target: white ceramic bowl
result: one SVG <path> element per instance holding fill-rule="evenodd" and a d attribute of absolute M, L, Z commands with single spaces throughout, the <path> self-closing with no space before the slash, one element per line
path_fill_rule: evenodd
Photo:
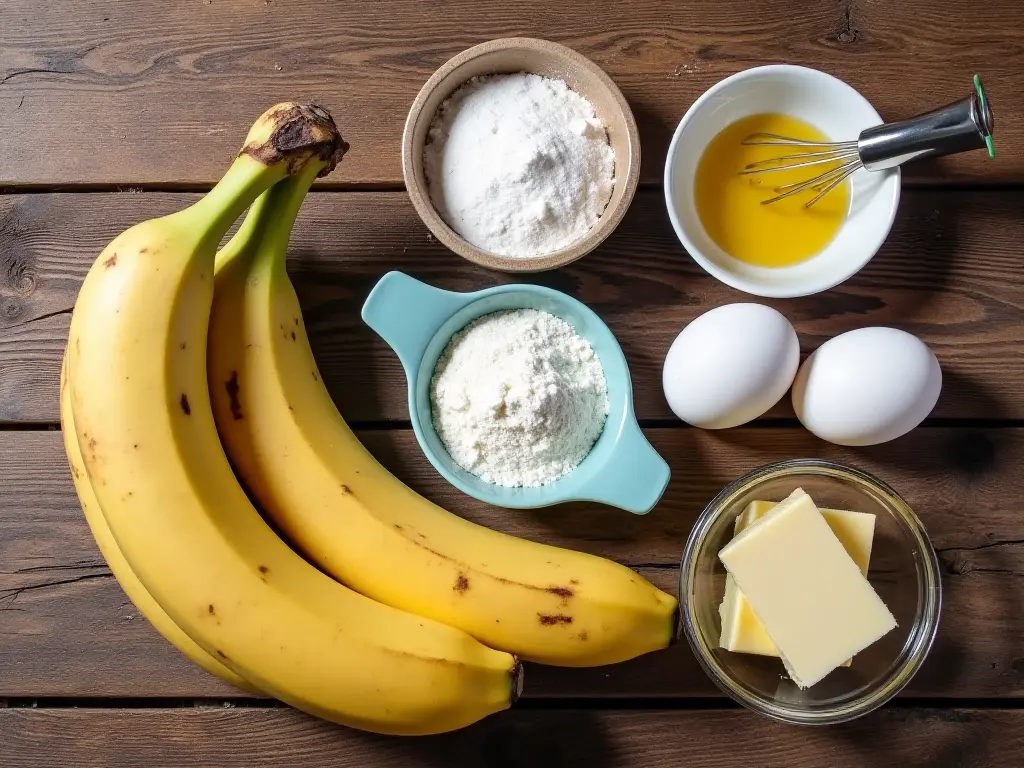
<path fill-rule="evenodd" d="M 676 128 L 666 159 L 664 183 L 668 212 L 678 238 L 695 261 L 716 278 L 738 290 L 764 297 L 797 297 L 830 289 L 854 275 L 873 257 L 890 231 L 900 197 L 900 169 L 874 172 L 860 170 L 851 177 L 850 212 L 836 236 L 822 251 L 806 261 L 791 266 L 771 268 L 752 266 L 730 256 L 711 239 L 702 226 L 692 194 L 696 169 L 703 151 L 714 136 L 729 124 L 750 115 L 769 112 L 785 113 L 811 123 L 833 141 L 856 139 L 863 129 L 882 123 L 880 116 L 861 94 L 844 82 L 821 71 L 793 65 L 768 65 L 739 72 L 717 83 L 693 103 Z"/>

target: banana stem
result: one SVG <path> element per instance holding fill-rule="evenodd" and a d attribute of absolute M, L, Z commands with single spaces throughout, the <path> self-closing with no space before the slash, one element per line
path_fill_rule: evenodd
<path fill-rule="evenodd" d="M 323 161 L 313 160 L 295 175 L 275 185 L 261 194 L 251 207 L 238 231 L 217 255 L 216 268 L 218 273 L 230 264 L 232 269 L 249 269 L 241 260 L 258 262 L 263 266 L 273 269 L 277 265 L 284 267 L 288 243 L 297 214 L 307 193 L 324 166 Z"/>
<path fill-rule="evenodd" d="M 284 163 L 278 163 L 269 167 L 246 155 L 239 156 L 214 188 L 185 212 L 195 222 L 196 234 L 209 246 L 216 247 L 233 222 L 266 190 L 286 177 L 287 169 Z"/>
<path fill-rule="evenodd" d="M 309 178 L 302 191 L 303 196 L 318 175 L 329 173 L 343 157 L 348 148 L 329 112 L 319 106 L 284 103 L 270 108 L 256 122 L 250 130 L 243 148 L 224 176 L 210 192 L 184 212 L 202 243 L 215 248 L 229 227 L 260 194 L 287 176 Z"/>
<path fill-rule="evenodd" d="M 257 244 L 262 237 L 267 214 L 266 210 L 269 199 L 269 191 L 263 191 L 250 206 L 246 215 L 238 229 L 226 244 L 216 253 L 215 273 L 231 264 L 241 264 L 242 260 L 252 255 Z"/>
<path fill-rule="evenodd" d="M 311 163 L 297 175 L 273 187 L 267 194 L 267 208 L 271 214 L 265 228 L 263 237 L 257 249 L 256 266 L 268 269 L 285 269 L 287 247 L 296 218 L 303 202 L 317 176 L 316 163 Z"/>

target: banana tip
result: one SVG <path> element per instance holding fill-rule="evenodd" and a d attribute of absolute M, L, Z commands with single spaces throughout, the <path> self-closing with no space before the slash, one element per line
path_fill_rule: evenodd
<path fill-rule="evenodd" d="M 283 162 L 287 163 L 289 176 L 295 174 L 311 160 L 316 159 L 325 166 L 316 174 L 321 177 L 331 172 L 342 159 L 349 148 L 349 144 L 344 141 L 329 110 L 321 104 L 303 104 L 295 102 L 282 102 L 271 107 L 260 116 L 251 128 L 240 153 L 247 155 L 267 166 Z"/>
<path fill-rule="evenodd" d="M 670 618 L 670 633 L 667 645 L 668 647 L 673 646 L 682 640 L 685 630 L 681 611 L 681 607 L 677 604 Z"/>
<path fill-rule="evenodd" d="M 524 669 L 522 663 L 514 656 L 514 663 L 510 673 L 511 681 L 510 705 L 516 703 L 522 694 L 524 686 Z"/>

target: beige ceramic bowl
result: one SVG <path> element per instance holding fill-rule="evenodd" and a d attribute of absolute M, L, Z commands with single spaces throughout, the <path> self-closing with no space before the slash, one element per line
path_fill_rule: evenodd
<path fill-rule="evenodd" d="M 414 100 L 405 125 L 402 146 L 403 172 L 406 187 L 416 210 L 431 232 L 449 248 L 472 262 L 494 269 L 510 272 L 532 272 L 558 268 L 579 259 L 600 244 L 618 225 L 629 205 L 637 187 L 640 162 L 639 135 L 634 117 L 624 97 L 610 78 L 591 61 L 569 48 L 547 41 L 529 38 L 503 38 L 477 45 L 450 59 L 431 76 Z M 599 220 L 584 237 L 569 247 L 539 257 L 512 258 L 491 253 L 473 246 L 448 226 L 432 205 L 423 165 L 424 145 L 430 124 L 440 104 L 466 81 L 478 75 L 527 72 L 560 79 L 591 102 L 606 128 L 616 158 L 615 185 L 607 207 Z"/>

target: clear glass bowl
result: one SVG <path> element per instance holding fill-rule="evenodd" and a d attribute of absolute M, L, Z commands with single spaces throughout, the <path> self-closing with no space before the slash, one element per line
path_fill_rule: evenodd
<path fill-rule="evenodd" d="M 907 504 L 887 485 L 865 472 L 822 460 L 796 459 L 762 467 L 731 483 L 703 511 L 690 534 L 681 563 L 679 592 L 683 630 L 703 669 L 722 690 L 743 705 L 775 719 L 796 724 L 829 724 L 852 720 L 880 706 L 902 689 L 918 670 L 931 647 L 940 617 L 941 586 L 938 560 L 921 522 Z M 840 667 L 814 686 L 801 690 L 789 679 L 779 658 L 726 651 L 719 647 L 721 626 L 719 608 L 723 597 L 726 572 L 717 555 L 733 536 L 734 520 L 752 500 L 780 501 L 800 486 L 821 506 L 876 514 L 876 523 L 868 579 L 898 621 L 898 627 L 857 655 L 849 668 Z"/>

